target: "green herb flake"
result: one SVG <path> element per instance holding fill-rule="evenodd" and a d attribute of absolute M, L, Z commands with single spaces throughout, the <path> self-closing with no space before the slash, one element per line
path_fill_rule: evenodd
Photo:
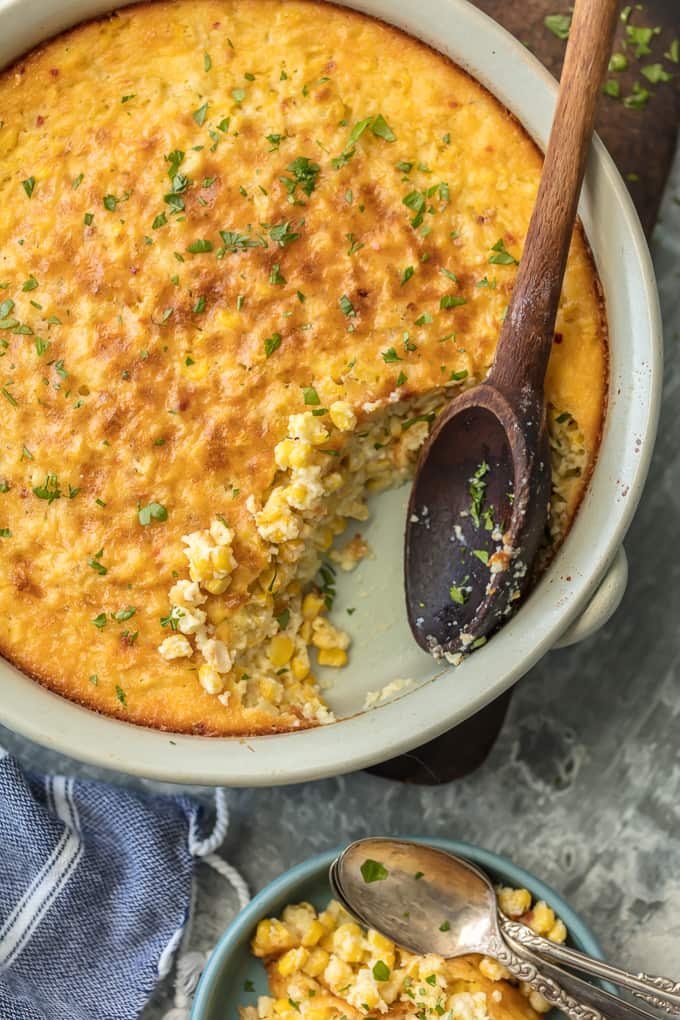
<path fill-rule="evenodd" d="M 118 199 L 112 194 L 108 194 L 103 197 L 103 204 L 106 209 L 111 212 L 115 211 L 118 203 Z"/>
<path fill-rule="evenodd" d="M 115 690 L 116 695 L 117 699 L 121 704 L 121 705 L 126 706 L 126 697 L 125 693 L 122 688 L 118 685 L 116 685 Z"/>
<path fill-rule="evenodd" d="M 432 323 L 433 319 L 432 315 L 428 312 L 424 312 L 419 318 L 415 320 L 415 326 L 421 326 L 426 325 Z"/>
<path fill-rule="evenodd" d="M 396 141 L 396 136 L 385 120 L 382 114 L 379 113 L 373 120 L 371 124 L 371 130 L 374 135 L 390 143 Z"/>
<path fill-rule="evenodd" d="M 285 277 L 280 273 L 280 264 L 275 263 L 270 270 L 269 281 L 272 285 L 283 285 L 287 282 Z"/>
<path fill-rule="evenodd" d="M 440 273 L 452 281 L 452 282 L 457 283 L 458 281 L 456 274 L 445 268 L 440 268 Z"/>
<path fill-rule="evenodd" d="M 290 610 L 286 607 L 279 615 L 275 617 L 279 626 L 279 630 L 285 630 L 288 625 L 290 617 Z"/>
<path fill-rule="evenodd" d="M 463 305 L 467 303 L 466 299 L 463 297 L 449 295 L 441 296 L 440 303 L 440 309 L 444 310 Z"/>
<path fill-rule="evenodd" d="M 450 377 L 451 380 L 456 381 L 461 381 L 468 377 L 468 370 L 466 369 L 456 371 L 452 371 Z"/>
<path fill-rule="evenodd" d="M 450 931 L 451 925 L 450 927 L 450 922 L 446 919 L 439 927 L 439 931 L 442 932 L 446 932 Z"/>
<path fill-rule="evenodd" d="M 356 317 L 356 312 L 354 307 L 348 296 L 343 294 L 339 300 L 339 305 L 341 310 L 346 317 Z"/>
<path fill-rule="evenodd" d="M 394 363 L 402 360 L 396 351 L 394 347 L 391 347 L 386 350 L 380 353 L 382 358 L 385 363 Z"/>
<path fill-rule="evenodd" d="M 205 72 L 209 72 L 212 68 L 212 60 L 209 54 L 205 51 L 203 59 L 203 66 Z"/>
<path fill-rule="evenodd" d="M 384 982 L 388 980 L 391 972 L 389 967 L 381 959 L 373 965 L 372 972 L 373 976 L 376 981 Z"/>
<path fill-rule="evenodd" d="M 626 70 L 628 63 L 627 57 L 622 52 L 614 52 L 609 61 L 608 70 L 612 72 L 620 72 Z"/>
<path fill-rule="evenodd" d="M 97 573 L 102 576 L 106 575 L 108 573 L 108 569 L 95 558 L 92 558 L 87 561 L 88 566 L 89 566 Z"/>
<path fill-rule="evenodd" d="M 98 629 L 102 629 L 106 626 L 107 622 L 107 617 L 105 613 L 101 613 L 91 621 Z"/>
<path fill-rule="evenodd" d="M 81 173 L 73 179 L 72 184 L 72 189 L 77 190 L 82 182 L 85 174 Z"/>
<path fill-rule="evenodd" d="M 264 347 L 266 358 L 269 359 L 274 352 L 281 346 L 282 338 L 280 333 L 274 332 L 271 337 L 266 338 L 264 341 Z"/>
<path fill-rule="evenodd" d="M 206 300 L 205 295 L 200 295 L 192 309 L 192 314 L 198 314 L 202 313 L 205 309 L 206 305 Z"/>
<path fill-rule="evenodd" d="M 207 253 L 213 251 L 213 242 L 205 239 L 200 239 L 191 243 L 186 249 L 186 251 L 192 254 Z"/>
<path fill-rule="evenodd" d="M 665 71 L 663 67 L 660 63 L 655 63 L 641 68 L 640 72 L 650 83 L 655 84 L 667 82 L 671 80 L 673 75 Z"/>
<path fill-rule="evenodd" d="M 452 585 L 449 590 L 451 600 L 457 604 L 464 605 L 468 597 L 468 593 L 463 591 L 462 587 Z"/>
<path fill-rule="evenodd" d="M 650 54 L 651 50 L 649 45 L 654 35 L 660 32 L 659 28 L 642 27 L 627 25 L 625 30 L 627 43 L 634 47 L 634 55 L 636 59 Z"/>
<path fill-rule="evenodd" d="M 424 872 L 420 871 L 417 871 L 414 875 L 414 879 L 417 880 L 421 880 L 424 876 Z"/>
<path fill-rule="evenodd" d="M 255 990 L 255 986 L 251 980 L 246 980 L 243 987 L 245 992 L 249 993 L 253 993 Z"/>
<path fill-rule="evenodd" d="M 396 386 L 399 387 L 403 385 L 407 381 L 407 377 L 403 371 L 400 371 L 396 381 Z"/>
<path fill-rule="evenodd" d="M 152 224 L 152 229 L 156 230 L 163 226 L 167 224 L 167 217 L 164 211 L 155 217 Z"/>
<path fill-rule="evenodd" d="M 30 200 L 34 191 L 36 180 L 35 182 L 35 177 L 31 176 L 21 182 L 23 189 Z"/>
<path fill-rule="evenodd" d="M 308 406 L 320 406 L 320 399 L 316 390 L 313 386 L 302 387 L 302 389 L 304 404 Z"/>
<path fill-rule="evenodd" d="M 197 110 L 193 111 L 191 115 L 197 126 L 202 127 L 205 122 L 209 106 L 209 102 L 207 101 L 200 106 Z"/>
<path fill-rule="evenodd" d="M 640 109 L 644 107 L 650 97 L 650 93 L 646 88 L 642 87 L 638 81 L 634 81 L 632 89 L 632 93 L 623 98 L 623 106 L 629 109 Z"/>
<path fill-rule="evenodd" d="M 387 879 L 389 874 L 388 871 L 382 863 L 369 858 L 367 858 L 361 865 L 360 869 L 363 880 L 367 884 Z"/>
<path fill-rule="evenodd" d="M 414 275 L 414 266 L 408 266 L 403 272 L 401 278 L 400 286 L 404 286 Z"/>
<path fill-rule="evenodd" d="M 469 492 L 472 498 L 470 510 L 470 514 L 476 527 L 479 528 L 480 524 L 480 513 L 487 483 L 483 480 L 485 476 L 490 470 L 489 466 L 484 460 L 475 471 L 469 483 Z"/>
<path fill-rule="evenodd" d="M 32 489 L 34 495 L 38 498 L 47 501 L 49 505 L 55 500 L 60 498 L 62 494 L 56 474 L 47 474 L 42 486 L 37 486 Z M 32 456 L 24 446 L 24 455 L 27 455 L 27 459 L 33 460 Z"/>
<path fill-rule="evenodd" d="M 507 251 L 503 238 L 501 238 L 493 245 L 492 250 L 495 253 L 489 257 L 488 261 L 490 264 L 505 265 L 519 265 L 519 261 Z"/>
<path fill-rule="evenodd" d="M 6 387 L 0 388 L 0 392 L 5 398 L 13 407 L 17 407 L 19 402 L 15 399 Z"/>
<path fill-rule="evenodd" d="M 554 14 L 550 15 L 546 15 L 544 19 L 544 26 L 558 38 L 564 40 L 568 38 L 570 30 L 572 17 L 571 14 Z"/>
<path fill-rule="evenodd" d="M 168 517 L 168 511 L 164 506 L 156 502 L 151 503 L 138 509 L 138 518 L 140 525 L 145 526 L 150 525 L 152 520 L 156 521 L 160 523 L 167 521 Z"/>
<path fill-rule="evenodd" d="M 346 254 L 350 256 L 357 252 L 364 247 L 363 243 L 357 241 L 355 235 L 352 233 L 345 234 L 345 238 L 350 242 L 350 246 Z"/>
<path fill-rule="evenodd" d="M 668 50 L 664 54 L 665 58 L 676 64 L 680 63 L 680 41 L 676 38 L 671 43 Z"/>
<path fill-rule="evenodd" d="M 94 219 L 94 215 L 90 212 L 86 212 L 83 217 L 85 225 L 90 226 Z"/>
<path fill-rule="evenodd" d="M 608 79 L 604 84 L 602 90 L 604 94 L 612 98 L 616 99 L 620 98 L 621 90 L 620 82 L 618 80 Z"/>

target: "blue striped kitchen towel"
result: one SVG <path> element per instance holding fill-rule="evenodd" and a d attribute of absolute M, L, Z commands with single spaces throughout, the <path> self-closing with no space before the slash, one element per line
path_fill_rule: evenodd
<path fill-rule="evenodd" d="M 210 835 L 201 834 L 201 806 L 183 797 L 152 796 L 99 782 L 24 773 L 15 759 L 0 750 L 0 1020 L 131 1020 L 137 1018 L 155 985 L 169 970 L 191 912 L 193 868 L 197 857 L 209 858 L 225 837 L 227 822 L 225 797 L 217 798 L 217 820 Z M 248 897 L 244 887 L 238 898 Z"/>

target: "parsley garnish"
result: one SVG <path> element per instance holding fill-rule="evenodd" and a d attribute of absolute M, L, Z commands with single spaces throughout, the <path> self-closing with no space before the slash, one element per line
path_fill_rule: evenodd
<path fill-rule="evenodd" d="M 87 561 L 88 565 L 97 573 L 102 576 L 106 575 L 109 569 L 99 562 L 97 558 L 92 558 Z M 98 555 L 99 556 L 103 555 L 101 551 Z"/>
<path fill-rule="evenodd" d="M 357 241 L 353 233 L 345 233 L 345 238 L 350 242 L 350 246 L 347 252 L 348 255 L 352 255 L 364 247 L 363 243 Z"/>
<path fill-rule="evenodd" d="M 264 344 L 265 354 L 267 359 L 280 347 L 282 339 L 280 333 L 276 332 L 264 340 Z"/>
<path fill-rule="evenodd" d="M 56 474 L 48 474 L 45 478 L 43 484 L 32 489 L 34 495 L 41 499 L 45 500 L 50 504 L 55 500 L 60 498 L 62 494 Z M 27 458 L 32 460 L 34 458 L 29 454 Z M 24 446 L 24 455 L 28 452 Z"/>
<path fill-rule="evenodd" d="M 484 460 L 474 473 L 469 482 L 469 492 L 472 498 L 470 513 L 476 527 L 478 528 L 480 524 L 480 513 L 487 483 L 482 480 L 490 470 L 489 466 Z"/>
<path fill-rule="evenodd" d="M 439 927 L 439 931 L 443 932 L 447 932 L 450 931 L 450 922 L 447 920 L 442 923 Z"/>
<path fill-rule="evenodd" d="M 564 40 L 568 39 L 572 18 L 571 14 L 554 14 L 545 16 L 544 21 L 545 27 L 560 39 Z"/>
<path fill-rule="evenodd" d="M 320 399 L 316 390 L 313 386 L 302 387 L 304 404 L 308 406 L 320 406 Z"/>
<path fill-rule="evenodd" d="M 196 110 L 192 112 L 192 117 L 196 124 L 200 127 L 204 125 L 209 105 L 207 100 L 204 104 Z"/>
<path fill-rule="evenodd" d="M 204 71 L 207 72 L 211 70 L 212 66 L 212 61 L 210 55 L 205 51 L 203 61 Z"/>
<path fill-rule="evenodd" d="M 107 620 L 106 614 L 102 612 L 96 617 L 91 621 L 98 629 L 102 629 L 106 626 Z"/>
<path fill-rule="evenodd" d="M 280 264 L 274 263 L 270 271 L 269 282 L 274 285 L 282 285 L 286 283 L 286 278 L 280 273 Z"/>
<path fill-rule="evenodd" d="M 35 186 L 35 178 L 31 176 L 21 182 L 24 190 L 27 196 L 31 199 Z"/>
<path fill-rule="evenodd" d="M 164 506 L 156 502 L 152 502 L 146 506 L 138 508 L 138 518 L 139 522 L 142 526 L 146 526 L 150 524 L 152 519 L 158 522 L 165 522 L 168 517 L 168 511 Z"/>
<path fill-rule="evenodd" d="M 374 135 L 390 143 L 396 141 L 396 136 L 385 120 L 382 114 L 379 113 L 373 120 L 371 126 L 371 130 Z"/>
<path fill-rule="evenodd" d="M 463 297 L 449 295 L 441 296 L 440 303 L 440 309 L 447 309 L 463 305 L 467 303 L 465 298 Z"/>
<path fill-rule="evenodd" d="M 279 244 L 280 247 L 284 247 L 289 244 L 298 239 L 301 235 L 290 230 L 291 220 L 276 224 L 261 224 L 268 232 L 271 239 Z"/>
<path fill-rule="evenodd" d="M 118 701 L 124 706 L 126 705 L 126 697 L 125 693 L 122 688 L 118 685 L 116 685 L 115 690 Z"/>
<path fill-rule="evenodd" d="M 404 286 L 412 277 L 414 274 L 414 266 L 408 266 L 403 272 L 402 274 L 400 286 Z"/>
<path fill-rule="evenodd" d="M 213 249 L 213 244 L 210 240 L 200 239 L 191 243 L 186 249 L 186 251 L 192 254 L 205 253 L 210 253 Z"/>
<path fill-rule="evenodd" d="M 501 238 L 491 247 L 494 254 L 489 257 L 488 262 L 492 264 L 505 265 L 518 265 L 519 261 L 506 250 L 503 238 Z"/>
<path fill-rule="evenodd" d="M 368 884 L 376 881 L 385 880 L 388 876 L 388 871 L 382 863 L 369 858 L 362 863 L 360 869 L 364 882 Z"/>
<path fill-rule="evenodd" d="M 343 294 L 339 300 L 339 304 L 342 311 L 344 315 L 348 317 L 352 317 L 356 316 L 356 312 L 352 303 L 348 297 Z"/>
<path fill-rule="evenodd" d="M 452 585 L 449 590 L 450 597 L 452 601 L 463 606 L 469 596 L 469 593 L 464 592 L 460 586 Z"/>
<path fill-rule="evenodd" d="M 392 363 L 397 362 L 402 360 L 396 351 L 394 347 L 391 347 L 381 353 L 382 358 L 385 363 Z"/>
<path fill-rule="evenodd" d="M 298 157 L 286 167 L 293 177 L 281 176 L 279 179 L 284 185 L 288 194 L 288 200 L 293 204 L 304 204 L 296 202 L 295 193 L 298 186 L 302 189 L 303 193 L 310 196 L 315 189 L 320 168 L 319 164 L 311 161 L 306 157 Z"/>

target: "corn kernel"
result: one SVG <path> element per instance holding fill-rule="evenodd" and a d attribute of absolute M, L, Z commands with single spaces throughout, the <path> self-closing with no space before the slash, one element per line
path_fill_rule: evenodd
<path fill-rule="evenodd" d="M 282 689 L 282 685 L 277 681 L 270 677 L 261 677 L 258 682 L 258 687 L 261 697 L 273 703 L 277 703 L 280 697 Z"/>
<path fill-rule="evenodd" d="M 197 576 L 197 579 L 202 580 L 206 579 L 212 575 L 212 566 L 209 559 L 206 557 L 193 557 L 190 561 L 190 566 Z"/>
<path fill-rule="evenodd" d="M 314 646 L 320 649 L 345 649 L 349 646 L 350 640 L 349 636 L 344 632 L 335 627 L 326 619 L 318 616 L 313 622 L 312 627 L 312 642 Z"/>
<path fill-rule="evenodd" d="M 278 952 L 282 952 L 296 947 L 298 943 L 293 933 L 289 931 L 283 923 L 276 919 L 263 919 L 257 926 L 256 933 L 252 943 L 252 949 L 254 956 L 265 957 Z"/>
<path fill-rule="evenodd" d="M 350 921 L 339 926 L 333 934 L 333 940 L 334 950 L 338 957 L 348 963 L 361 963 L 363 959 L 362 933 L 360 927 L 355 923 Z"/>
<path fill-rule="evenodd" d="M 301 638 L 307 645 L 311 641 L 312 629 L 312 620 L 304 620 L 299 632 Z"/>
<path fill-rule="evenodd" d="M 379 951 L 386 953 L 393 952 L 395 947 L 394 942 L 380 933 L 370 928 L 367 933 L 367 940 L 370 945 Z"/>
<path fill-rule="evenodd" d="M 540 935 L 544 935 L 554 926 L 556 919 L 553 910 L 543 901 L 539 901 L 534 907 L 529 917 L 529 925 L 533 931 Z"/>
<path fill-rule="evenodd" d="M 223 678 L 213 667 L 207 664 L 200 665 L 198 673 L 200 683 L 209 694 L 218 694 L 222 692 L 225 686 Z"/>
<path fill-rule="evenodd" d="M 346 651 L 340 648 L 331 648 L 329 649 L 320 649 L 318 655 L 318 661 L 320 666 L 337 667 L 342 667 L 347 664 L 348 658 Z"/>
<path fill-rule="evenodd" d="M 231 643 L 232 633 L 232 626 L 229 619 L 224 619 L 216 628 L 215 635 L 218 639 L 224 642 L 228 645 Z"/>
<path fill-rule="evenodd" d="M 230 576 L 225 578 L 213 578 L 203 582 L 203 587 L 211 594 L 216 595 L 223 594 L 228 587 L 231 581 Z"/>
<path fill-rule="evenodd" d="M 184 364 L 183 369 L 185 375 L 193 381 L 201 381 L 207 377 L 209 370 L 209 363 L 207 359 L 203 358 L 194 361 L 190 364 Z"/>
<path fill-rule="evenodd" d="M 282 634 L 276 634 L 269 643 L 268 656 L 273 665 L 278 668 L 287 665 L 293 655 L 294 649 L 294 644 L 292 640 L 288 635 Z"/>
<path fill-rule="evenodd" d="M 304 934 L 302 940 L 302 945 L 306 947 L 316 946 L 325 933 L 325 928 L 319 921 L 315 919 Z"/>
<path fill-rule="evenodd" d="M 334 536 L 332 530 L 329 528 L 324 528 L 316 539 L 316 545 L 323 551 L 327 550 L 332 544 Z"/>
<path fill-rule="evenodd" d="M 235 565 L 232 551 L 229 546 L 222 546 L 215 549 L 212 554 L 213 563 L 216 570 L 223 571 L 232 571 Z"/>
<path fill-rule="evenodd" d="M 567 931 L 566 927 L 561 919 L 557 919 L 554 925 L 548 932 L 546 937 L 551 941 L 557 943 L 563 943 L 566 939 L 567 935 Z"/>
<path fill-rule="evenodd" d="M 355 428 L 357 421 L 356 417 L 350 405 L 345 401 L 336 401 L 329 407 L 329 417 L 335 427 L 341 431 L 350 431 Z"/>
<path fill-rule="evenodd" d="M 206 610 L 207 616 L 210 622 L 215 626 L 219 624 L 228 617 L 229 612 L 226 606 L 221 602 L 211 600 L 208 603 Z"/>
<path fill-rule="evenodd" d="M 332 1020 L 332 1018 L 337 1016 L 337 1012 L 329 1006 L 310 1006 L 307 1002 L 304 1012 L 304 1016 L 305 1020 Z"/>
<path fill-rule="evenodd" d="M 310 591 L 304 598 L 302 605 L 302 613 L 304 618 L 309 620 L 317 616 L 325 607 L 325 603 L 323 597 Z"/>
<path fill-rule="evenodd" d="M 293 676 L 296 680 L 304 680 L 308 675 L 310 671 L 310 665 L 309 658 L 305 650 L 304 652 L 300 652 L 294 656 L 291 662 L 291 669 Z"/>
<path fill-rule="evenodd" d="M 278 961 L 277 968 L 281 977 L 289 977 L 300 969 L 308 959 L 310 954 L 308 950 L 302 947 L 297 947 L 283 954 Z"/>
<path fill-rule="evenodd" d="M 292 1012 L 292 1007 L 287 999 L 276 999 L 273 1004 L 273 1011 L 275 1015 L 285 1015 Z"/>
<path fill-rule="evenodd" d="M 530 909 L 531 905 L 531 895 L 527 889 L 515 889 L 508 887 L 502 887 L 498 892 L 498 900 L 501 911 L 510 917 L 520 917 Z"/>

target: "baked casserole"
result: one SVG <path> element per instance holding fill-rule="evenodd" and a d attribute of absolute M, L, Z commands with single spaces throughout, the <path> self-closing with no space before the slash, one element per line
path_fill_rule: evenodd
<path fill-rule="evenodd" d="M 279 917 L 260 921 L 251 944 L 253 954 L 265 964 L 270 994 L 258 996 L 257 1004 L 240 1008 L 240 1020 L 370 1020 L 438 1020 L 536 1020 L 550 1008 L 544 998 L 525 984 L 514 981 L 505 967 L 494 960 L 474 954 L 449 960 L 435 954 L 419 956 L 403 950 L 379 932 L 358 926 L 336 900 L 319 912 L 310 903 L 290 904 Z M 567 938 L 566 926 L 543 900 L 533 904 L 528 890 L 503 887 L 498 890 L 499 908 L 511 918 L 522 921 L 542 936 L 560 944 Z"/>
<path fill-rule="evenodd" d="M 351 11 L 305 0 L 176 0 L 133 6 L 59 36 L 0 74 L 0 403 L 4 409 L 0 457 L 0 649 L 5 657 L 52 690 L 95 709 L 147 726 L 213 735 L 274 732 L 332 721 L 314 671 L 347 663 L 349 638 L 331 617 L 336 574 L 367 553 L 359 532 L 371 495 L 408 479 L 432 421 L 451 395 L 483 379 L 491 364 L 542 169 L 540 154 L 521 127 L 488 92 L 448 60 L 398 30 Z M 581 229 L 573 237 L 546 386 L 553 459 L 553 488 L 546 549 L 557 547 L 574 517 L 596 456 L 607 383 L 606 327 L 597 276 Z"/>

